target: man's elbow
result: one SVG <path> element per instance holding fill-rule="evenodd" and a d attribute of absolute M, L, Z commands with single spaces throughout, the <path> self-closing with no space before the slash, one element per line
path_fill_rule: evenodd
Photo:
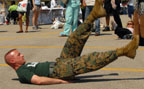
<path fill-rule="evenodd" d="M 38 85 L 42 85 L 42 82 L 39 76 L 35 75 L 34 75 L 31 80 L 31 83 L 34 84 Z"/>

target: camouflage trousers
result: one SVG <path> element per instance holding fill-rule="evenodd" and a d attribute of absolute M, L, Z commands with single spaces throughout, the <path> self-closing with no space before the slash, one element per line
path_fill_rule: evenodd
<path fill-rule="evenodd" d="M 85 73 L 97 70 L 103 67 L 108 64 L 117 59 L 116 51 L 100 52 L 94 52 L 87 55 L 80 56 L 80 55 L 85 44 L 91 32 L 91 24 L 89 24 L 83 23 L 85 24 L 81 24 L 69 37 L 66 42 L 59 58 L 56 59 L 56 63 L 53 69 L 53 73 L 49 76 L 55 78 L 63 78 L 61 79 L 69 78 L 76 75 Z"/>

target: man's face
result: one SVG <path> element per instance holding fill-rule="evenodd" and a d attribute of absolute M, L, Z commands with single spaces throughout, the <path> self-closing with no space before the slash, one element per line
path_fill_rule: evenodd
<path fill-rule="evenodd" d="M 15 50 L 11 52 L 10 55 L 12 58 L 13 62 L 17 64 L 21 64 L 21 65 L 25 63 L 24 57 L 25 56 L 18 51 L 19 50 Z"/>

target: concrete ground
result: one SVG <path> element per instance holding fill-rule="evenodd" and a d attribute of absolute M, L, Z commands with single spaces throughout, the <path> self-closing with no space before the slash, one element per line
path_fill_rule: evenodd
<path fill-rule="evenodd" d="M 50 25 L 41 25 L 42 29 L 38 30 L 39 31 L 32 30 L 32 27 L 29 27 L 29 33 L 16 33 L 19 29 L 18 25 L 0 25 L 0 60 L 1 58 L 0 65 L 0 89 L 144 89 L 144 57 L 143 52 L 144 54 L 144 49 L 143 47 L 139 47 L 137 51 L 137 54 L 134 60 L 130 59 L 126 57 L 121 57 L 117 60 L 100 70 L 93 72 L 84 74 L 77 76 L 77 82 L 72 83 L 68 84 L 46 85 L 41 85 L 41 86 L 29 84 L 21 84 L 18 80 L 17 76 L 14 70 L 5 64 L 4 59 L 4 54 L 9 50 L 15 48 L 25 55 L 25 58 L 27 62 L 32 62 L 36 61 L 40 62 L 47 61 L 55 61 L 56 58 L 59 57 L 60 53 L 65 42 L 67 38 L 67 37 L 62 38 L 58 36 L 61 31 L 63 31 L 63 29 L 53 30 L 55 29 L 50 29 Z M 85 54 L 95 51 L 101 52 L 102 51 L 112 50 L 118 47 L 121 47 L 127 44 L 130 40 L 118 40 L 116 34 L 115 36 L 113 31 L 108 31 L 110 32 L 101 32 L 101 36 L 94 36 L 93 32 L 86 44 L 84 49 L 83 50 L 82 55 Z M 123 24 L 124 27 L 129 19 L 127 16 L 125 15 L 121 17 Z M 101 23 L 105 24 L 105 19 L 101 17 Z"/>

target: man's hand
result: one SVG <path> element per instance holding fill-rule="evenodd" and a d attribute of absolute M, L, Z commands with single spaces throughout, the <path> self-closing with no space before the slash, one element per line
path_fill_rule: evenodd
<path fill-rule="evenodd" d="M 35 75 L 33 75 L 31 81 L 31 83 L 39 85 L 44 85 L 57 84 L 66 84 L 71 82 L 59 79 L 52 78 L 46 77 L 42 77 Z"/>

